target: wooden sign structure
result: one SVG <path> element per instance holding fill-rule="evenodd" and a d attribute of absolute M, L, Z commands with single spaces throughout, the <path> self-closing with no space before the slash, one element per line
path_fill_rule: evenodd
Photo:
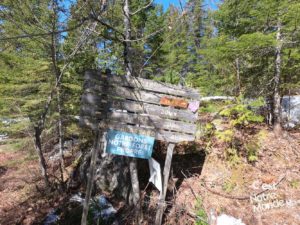
<path fill-rule="evenodd" d="M 190 88 L 182 87 L 146 79 L 129 76 L 121 76 L 113 75 L 94 70 L 90 70 L 85 72 L 84 83 L 84 91 L 82 98 L 80 121 L 81 126 L 89 127 L 95 131 L 108 129 L 143 135 L 153 137 L 157 140 L 168 142 L 167 156 L 165 162 L 163 174 L 163 189 L 160 197 L 160 201 L 156 219 L 156 224 L 161 224 L 163 213 L 165 209 L 164 201 L 165 199 L 173 152 L 176 143 L 187 141 L 194 141 L 196 129 L 197 114 L 188 109 L 188 104 L 200 100 L 199 92 Z"/>

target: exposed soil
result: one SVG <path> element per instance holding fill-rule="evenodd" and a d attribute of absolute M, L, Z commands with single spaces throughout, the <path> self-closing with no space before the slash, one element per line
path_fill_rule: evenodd
<path fill-rule="evenodd" d="M 22 151 L 14 152 L 8 149 L 9 145 L 0 145 L 0 225 L 24 224 L 25 225 L 34 224 L 42 218 L 53 208 L 59 204 L 59 196 L 48 196 L 43 190 L 43 184 L 39 172 L 38 163 L 35 159 L 31 160 L 28 160 L 28 152 Z M 51 198 L 51 201 L 46 200 Z"/>
<path fill-rule="evenodd" d="M 166 219 L 168 224 L 194 224 L 196 212 L 203 206 L 209 218 L 219 215 L 223 213 L 241 219 L 246 225 L 296 225 L 300 224 L 300 139 L 300 132 L 289 133 L 285 133 L 282 138 L 276 137 L 270 130 L 259 151 L 259 160 L 251 165 L 247 162 L 243 162 L 234 167 L 230 167 L 224 160 L 220 159 L 220 153 L 221 149 L 214 149 L 206 158 L 201 174 L 195 174 L 183 180 L 176 193 L 176 198 L 171 198 L 172 206 Z M 199 202 L 203 205 L 199 208 Z M 274 205 L 266 205 L 271 202 Z"/>

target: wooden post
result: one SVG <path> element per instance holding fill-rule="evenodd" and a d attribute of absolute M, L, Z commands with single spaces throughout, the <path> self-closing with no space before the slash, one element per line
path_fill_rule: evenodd
<path fill-rule="evenodd" d="M 158 209 L 156 214 L 155 225 L 161 225 L 164 212 L 166 208 L 165 200 L 166 196 L 168 183 L 170 172 L 172 157 L 175 144 L 169 142 L 167 150 L 167 155 L 165 161 L 164 169 L 163 174 L 163 185 L 162 192 L 160 195 L 158 205 Z"/>
<path fill-rule="evenodd" d="M 138 176 L 137 166 L 137 162 L 136 158 L 130 158 L 129 161 L 129 165 L 131 181 L 133 198 L 133 204 L 135 209 L 134 212 L 135 216 L 136 224 L 140 224 L 141 202 L 140 204 L 140 190 Z"/>
<path fill-rule="evenodd" d="M 103 133 L 102 130 L 98 129 L 96 132 L 96 135 L 94 145 L 92 151 L 90 166 L 86 192 L 85 200 L 83 206 L 83 210 L 82 214 L 81 225 L 85 225 L 87 224 L 87 220 L 89 205 L 90 200 L 93 186 L 94 177 L 96 165 L 96 161 L 99 150 L 102 146 L 100 139 Z"/>

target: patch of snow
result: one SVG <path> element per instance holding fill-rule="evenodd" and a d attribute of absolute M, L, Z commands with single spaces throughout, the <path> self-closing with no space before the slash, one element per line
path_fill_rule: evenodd
<path fill-rule="evenodd" d="M 294 95 L 296 96 L 283 96 L 282 99 L 282 115 L 284 122 L 285 120 L 284 126 L 286 127 L 293 128 L 298 125 L 300 125 L 300 96 L 298 95 Z"/>
<path fill-rule="evenodd" d="M 0 134 L 0 141 L 4 140 L 8 138 L 8 135 L 6 134 Z"/>
<path fill-rule="evenodd" d="M 225 214 L 221 214 L 221 215 L 217 217 L 217 225 L 247 225 L 243 223 L 241 219 L 237 219 L 231 216 Z"/>

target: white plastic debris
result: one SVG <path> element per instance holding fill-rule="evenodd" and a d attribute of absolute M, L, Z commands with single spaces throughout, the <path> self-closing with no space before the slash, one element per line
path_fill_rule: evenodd
<path fill-rule="evenodd" d="M 217 225 L 247 225 L 243 223 L 241 219 L 237 219 L 231 216 L 225 214 L 221 214 L 221 215 L 217 217 Z"/>
<path fill-rule="evenodd" d="M 70 198 L 70 202 L 77 202 L 82 204 L 84 201 L 84 199 L 81 195 L 81 193 L 79 193 L 74 195 Z"/>
<path fill-rule="evenodd" d="M 162 192 L 162 181 L 160 165 L 157 161 L 152 158 L 151 158 L 147 161 L 149 162 L 150 176 L 149 182 L 152 182 L 160 192 L 161 194 Z"/>

